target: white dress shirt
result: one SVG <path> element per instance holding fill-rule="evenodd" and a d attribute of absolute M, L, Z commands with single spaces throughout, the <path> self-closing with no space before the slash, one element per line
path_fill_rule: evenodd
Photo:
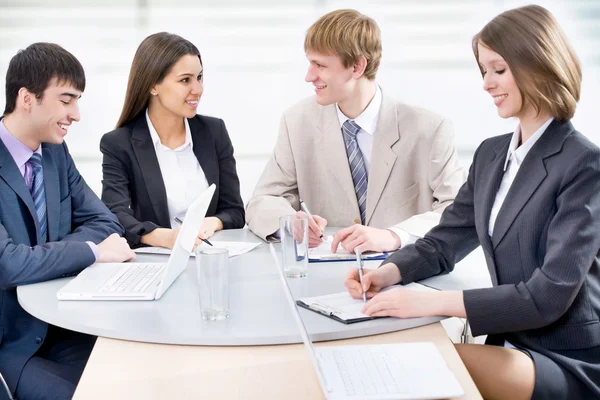
<path fill-rule="evenodd" d="M 148 110 L 146 110 L 146 119 L 155 150 L 164 183 L 167 196 L 167 202 L 170 222 L 172 229 L 180 225 L 173 219 L 175 217 L 184 218 L 188 208 L 195 199 L 209 186 L 205 175 L 193 151 L 193 145 L 190 127 L 187 119 L 184 119 L 186 135 L 184 144 L 174 149 L 171 149 L 163 145 L 158 134 L 153 126 L 148 114 Z"/>
<path fill-rule="evenodd" d="M 382 101 L 382 93 L 380 87 L 376 84 L 376 92 L 373 98 L 365 110 L 356 118 L 353 121 L 360 126 L 360 130 L 357 134 L 357 144 L 362 154 L 367 172 L 369 175 L 370 167 L 370 161 L 372 157 L 372 151 L 375 132 Z M 415 242 L 419 237 L 410 234 L 401 228 L 391 227 L 389 229 L 398 235 L 401 241 L 401 247 Z M 336 108 L 341 127 L 349 118 L 341 110 L 336 103 Z"/>
<path fill-rule="evenodd" d="M 519 124 L 512 136 L 509 146 L 504 166 L 504 174 L 496 196 L 494 202 L 490 215 L 488 234 L 490 238 L 493 234 L 496 219 L 503 203 L 522 163 L 528 153 L 533 146 L 539 139 L 553 120 L 555 118 L 550 118 L 524 143 L 520 145 L 521 131 Z M 504 347 L 511 348 L 516 348 L 509 342 L 505 340 Z"/>
<path fill-rule="evenodd" d="M 520 124 L 516 129 L 512 136 L 504 166 L 504 174 L 499 188 L 490 214 L 488 234 L 492 237 L 496 219 L 501 207 L 516 176 L 521 164 L 530 150 L 543 134 L 554 118 L 550 118 L 524 143 L 519 146 L 521 135 Z"/>

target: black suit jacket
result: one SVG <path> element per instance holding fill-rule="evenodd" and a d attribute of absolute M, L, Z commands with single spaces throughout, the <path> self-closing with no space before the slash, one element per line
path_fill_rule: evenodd
<path fill-rule="evenodd" d="M 138 119 L 125 126 L 105 134 L 101 140 L 100 149 L 103 154 L 103 181 L 102 200 L 117 217 L 126 230 L 125 236 L 130 244 L 138 246 L 141 237 L 159 227 L 170 228 L 170 224 L 165 186 L 144 112 Z M 224 229 L 242 228 L 246 224 L 243 203 L 241 198 L 233 147 L 224 123 L 221 119 L 198 115 L 188 120 L 190 127 L 194 152 L 201 166 L 209 184 L 216 184 L 216 190 L 206 215 L 218 217 L 222 221 Z"/>
<path fill-rule="evenodd" d="M 497 217 L 492 238 L 488 234 L 490 213 L 501 181 L 511 134 L 490 138 L 482 143 L 475 154 L 468 179 L 451 205 L 443 213 L 440 224 L 422 239 L 390 256 L 386 262 L 393 262 L 399 267 L 404 284 L 453 270 L 454 265 L 481 244 L 494 287 L 464 291 L 464 302 L 468 318 L 474 335 L 489 334 L 491 342 L 500 343 L 507 340 L 516 346 L 542 353 L 573 373 L 596 395 L 600 395 L 600 149 L 575 130 L 570 122 L 553 121 L 524 159 Z"/>

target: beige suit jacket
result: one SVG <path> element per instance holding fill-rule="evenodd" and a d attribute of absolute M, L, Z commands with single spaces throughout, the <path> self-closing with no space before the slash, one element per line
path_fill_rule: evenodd
<path fill-rule="evenodd" d="M 379 228 L 398 227 L 416 236 L 421 236 L 439 222 L 439 216 L 445 207 L 451 203 L 466 178 L 455 151 L 453 129 L 449 121 L 429 111 L 399 103 L 384 94 L 375 131 L 368 179 L 366 225 Z M 329 226 L 344 227 L 354 224 L 357 217 L 360 221 L 359 209 L 335 104 L 321 107 L 312 96 L 286 110 L 281 120 L 280 131 L 273 154 L 266 166 L 246 209 L 246 220 L 249 228 L 263 239 L 279 230 L 279 216 L 294 214 L 299 208 L 299 199 L 304 200 L 313 214 L 327 219 Z M 438 218 L 431 218 L 429 211 L 437 211 Z M 414 216 L 407 222 L 403 228 L 402 222 Z M 423 214 L 421 222 L 418 214 Z"/>

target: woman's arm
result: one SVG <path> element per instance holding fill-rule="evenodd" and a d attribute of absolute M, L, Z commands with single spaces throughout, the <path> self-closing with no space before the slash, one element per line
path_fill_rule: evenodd
<path fill-rule="evenodd" d="M 242 199 L 240 193 L 240 185 L 236 167 L 236 162 L 234 156 L 234 149 L 223 120 L 219 120 L 220 123 L 219 132 L 215 140 L 219 165 L 219 195 L 215 217 L 222 223 L 222 229 L 228 229 L 243 228 L 245 224 L 245 213 Z"/>

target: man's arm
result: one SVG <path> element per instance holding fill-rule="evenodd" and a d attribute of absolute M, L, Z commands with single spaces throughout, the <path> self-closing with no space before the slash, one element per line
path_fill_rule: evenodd
<path fill-rule="evenodd" d="M 70 241 L 52 242 L 32 247 L 22 244 L 15 244 L 4 227 L 0 223 L 0 289 L 7 289 L 22 285 L 50 280 L 79 271 L 95 262 L 95 256 L 89 245 L 83 241 Z"/>
<path fill-rule="evenodd" d="M 116 233 L 123 236 L 124 229 L 116 217 L 102 202 L 88 186 L 78 171 L 71 157 L 65 143 L 64 147 L 67 165 L 67 171 L 71 200 L 71 219 L 72 233 L 60 239 L 60 241 L 72 241 L 83 242 L 90 241 L 96 244 L 100 243 L 110 235 Z"/>
<path fill-rule="evenodd" d="M 289 138 L 289 133 L 284 114 L 281 121 L 279 134 L 274 151 L 263 172 L 258 182 L 252 197 L 248 203 L 246 211 L 246 221 L 250 229 L 258 236 L 265 240 L 270 235 L 274 234 L 279 228 L 279 216 L 294 214 L 299 206 L 299 198 L 296 171 L 293 154 Z"/>
<path fill-rule="evenodd" d="M 401 238 L 401 247 L 414 243 L 439 223 L 440 217 L 446 207 L 452 203 L 459 190 L 466 180 L 466 174 L 464 169 L 461 165 L 455 148 L 453 127 L 449 120 L 443 119 L 433 136 L 428 168 L 428 180 L 433 196 L 432 210 L 424 213 L 415 215 L 389 228 Z"/>

